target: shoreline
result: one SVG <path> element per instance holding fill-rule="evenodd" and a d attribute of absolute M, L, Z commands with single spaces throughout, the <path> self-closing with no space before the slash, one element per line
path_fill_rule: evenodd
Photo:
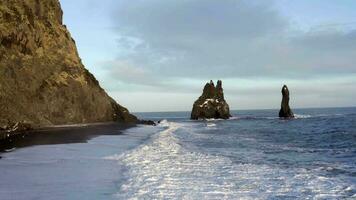
<path fill-rule="evenodd" d="M 89 139 L 103 135 L 120 135 L 124 130 L 135 127 L 139 124 L 127 124 L 116 122 L 99 122 L 97 123 L 73 124 L 65 125 L 61 125 L 47 126 L 24 131 L 10 132 L 4 131 L 0 131 L 0 153 L 5 152 L 9 149 L 20 148 L 37 145 L 55 144 L 74 143 L 80 143 L 87 142 Z"/>
<path fill-rule="evenodd" d="M 42 126 L 35 126 L 31 125 L 31 128 L 30 128 L 26 130 L 17 130 L 13 131 L 9 130 L 0 130 L 0 141 L 5 140 L 9 138 L 14 137 L 17 135 L 19 135 L 34 132 L 40 132 L 53 130 L 60 129 L 82 128 L 86 127 L 99 126 L 103 126 L 107 125 L 118 124 L 126 126 L 132 126 L 132 124 L 126 124 L 118 122 L 95 122 L 93 123 L 89 123 L 69 124 L 56 125 Z"/>

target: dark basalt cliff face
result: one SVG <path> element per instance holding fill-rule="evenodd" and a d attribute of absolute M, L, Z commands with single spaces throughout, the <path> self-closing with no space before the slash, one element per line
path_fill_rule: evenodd
<path fill-rule="evenodd" d="M 291 109 L 290 110 L 289 101 L 290 97 L 289 96 L 289 91 L 287 86 L 285 84 L 282 88 L 282 97 L 281 108 L 279 113 L 279 117 L 284 118 L 294 118 L 294 115 Z"/>
<path fill-rule="evenodd" d="M 222 86 L 222 82 L 220 79 L 217 83 L 216 88 L 214 85 L 213 81 L 210 81 L 210 83 L 207 83 L 204 88 L 203 93 L 195 103 L 194 103 L 191 115 L 191 119 L 195 120 L 200 119 L 206 119 L 210 118 L 221 119 L 227 119 L 231 117 L 229 109 L 229 106 L 225 100 Z"/>
<path fill-rule="evenodd" d="M 121 106 L 108 96 L 91 73 L 85 69 L 78 55 L 75 43 L 62 20 L 62 11 L 58 0 L 0 0 L 0 129 L 10 129 L 15 126 L 19 127 L 40 126 L 47 126 L 61 124 L 86 123 L 112 121 L 129 122 L 137 122 L 137 118 L 129 113 L 127 109 Z"/>

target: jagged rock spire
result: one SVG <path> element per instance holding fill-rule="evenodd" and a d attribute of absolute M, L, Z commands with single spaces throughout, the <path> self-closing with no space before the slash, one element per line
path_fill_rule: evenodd
<path fill-rule="evenodd" d="M 217 83 L 216 88 L 213 81 L 211 79 L 210 83 L 206 83 L 206 84 L 203 90 L 203 93 L 195 103 L 194 102 L 193 109 L 191 115 L 191 119 L 196 119 L 215 118 L 219 118 L 228 119 L 230 116 L 229 107 L 224 98 L 224 95 L 222 86 L 222 82 L 220 79 Z"/>
<path fill-rule="evenodd" d="M 204 86 L 203 94 L 201 94 L 205 97 L 203 98 L 212 98 L 214 97 L 216 92 L 215 90 L 215 86 L 213 81 L 211 79 L 210 83 L 206 83 L 205 88 Z"/>
<path fill-rule="evenodd" d="M 219 100 L 223 100 L 224 99 L 224 95 L 222 85 L 222 81 L 220 80 L 218 80 L 217 85 L 215 91 L 216 89 L 216 95 Z"/>
<path fill-rule="evenodd" d="M 279 117 L 284 118 L 293 118 L 294 116 L 294 115 L 291 109 L 290 110 L 289 101 L 290 99 L 288 87 L 285 85 L 284 85 L 281 90 L 282 96 L 281 108 L 279 113 Z"/>

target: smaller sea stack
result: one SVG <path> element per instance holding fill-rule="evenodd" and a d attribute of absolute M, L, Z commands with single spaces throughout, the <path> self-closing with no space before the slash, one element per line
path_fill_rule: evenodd
<path fill-rule="evenodd" d="M 211 82 L 206 84 L 204 88 L 203 93 L 194 103 L 191 115 L 191 119 L 195 120 L 202 119 L 207 119 L 211 118 L 220 119 L 227 119 L 231 117 L 230 113 L 229 106 L 225 100 L 222 85 L 222 81 L 218 80 L 216 88 L 212 80 Z"/>
<path fill-rule="evenodd" d="M 289 96 L 289 91 L 287 86 L 285 84 L 282 88 L 282 97 L 281 108 L 279 113 L 279 117 L 282 118 L 294 118 L 294 115 L 291 109 L 290 110 L 289 101 L 290 97 Z"/>

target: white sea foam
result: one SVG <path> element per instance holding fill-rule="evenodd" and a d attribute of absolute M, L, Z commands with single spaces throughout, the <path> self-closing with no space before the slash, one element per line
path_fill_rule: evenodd
<path fill-rule="evenodd" d="M 350 186 L 346 185 L 339 181 L 316 175 L 313 171 L 309 171 L 304 169 L 288 169 L 276 168 L 266 165 L 244 164 L 233 163 L 229 158 L 190 151 L 181 146 L 181 142 L 174 134 L 178 129 L 182 128 L 182 124 L 164 121 L 160 124 L 167 127 L 165 130 L 155 135 L 148 143 L 144 144 L 133 150 L 124 154 L 107 157 L 107 159 L 117 160 L 129 167 L 128 179 L 119 189 L 116 197 L 124 199 L 273 199 L 277 197 L 282 198 L 314 198 L 331 199 L 336 198 L 346 192 L 350 192 Z"/>
<path fill-rule="evenodd" d="M 241 117 L 234 116 L 232 117 L 231 117 L 227 120 L 239 120 L 240 118 Z"/>
<path fill-rule="evenodd" d="M 317 114 L 313 115 L 305 114 L 294 114 L 295 118 L 300 119 L 309 118 L 324 117 L 340 116 L 342 116 L 345 114 Z"/>
<path fill-rule="evenodd" d="M 216 124 L 214 123 L 209 123 L 208 122 L 207 127 L 216 127 Z"/>
<path fill-rule="evenodd" d="M 168 127 L 170 125 L 166 119 L 164 119 L 160 121 L 159 126 L 164 127 Z"/>
<path fill-rule="evenodd" d="M 209 119 L 205 119 L 203 120 L 209 122 L 216 121 L 222 121 L 226 119 L 218 119 L 210 118 Z"/>
<path fill-rule="evenodd" d="M 314 116 L 311 115 L 306 115 L 298 114 L 294 114 L 295 118 L 298 119 L 310 118 Z"/>
<path fill-rule="evenodd" d="M 16 148 L 16 147 L 9 149 L 5 149 L 5 152 L 11 152 L 17 149 Z"/>

